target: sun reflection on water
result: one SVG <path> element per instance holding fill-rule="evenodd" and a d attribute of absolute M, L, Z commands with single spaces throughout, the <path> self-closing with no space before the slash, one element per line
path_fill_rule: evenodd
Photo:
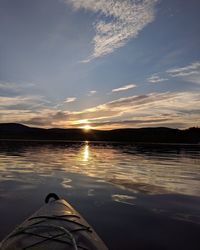
<path fill-rule="evenodd" d="M 89 160 L 90 153 L 89 149 L 89 145 L 87 141 L 84 147 L 83 154 L 83 161 L 86 162 Z"/>
<path fill-rule="evenodd" d="M 200 161 L 200 157 L 199 151 L 190 151 L 186 152 L 183 150 L 177 154 L 176 150 L 165 153 L 147 153 L 139 151 L 131 146 L 117 146 L 101 144 L 96 144 L 86 141 L 84 143 L 61 146 L 44 145 L 26 148 L 21 147 L 15 152 L 6 151 L 4 152 L 0 150 L 0 182 L 13 180 L 37 184 L 44 181 L 44 178 L 55 176 L 56 177 L 60 176 L 68 178 L 68 173 L 72 173 L 79 174 L 90 177 L 94 177 L 135 192 L 139 192 L 151 194 L 170 193 L 178 193 L 199 196 L 200 170 L 199 166 Z M 68 186 L 66 182 L 64 184 Z"/>

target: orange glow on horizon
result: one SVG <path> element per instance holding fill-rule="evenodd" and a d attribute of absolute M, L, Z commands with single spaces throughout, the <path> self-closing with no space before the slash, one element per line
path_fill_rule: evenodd
<path fill-rule="evenodd" d="M 82 128 L 87 132 L 91 130 L 93 128 L 88 124 L 87 124 L 82 127 Z"/>

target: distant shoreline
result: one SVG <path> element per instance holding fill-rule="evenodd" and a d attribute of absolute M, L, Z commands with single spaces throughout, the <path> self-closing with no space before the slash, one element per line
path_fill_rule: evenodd
<path fill-rule="evenodd" d="M 63 143 L 86 144 L 119 144 L 126 145 L 130 144 L 135 145 L 158 146 L 158 145 L 165 146 L 191 146 L 200 147 L 200 143 L 171 143 L 153 142 L 141 142 L 123 141 L 84 141 L 66 140 L 60 140 L 42 139 L 44 140 L 34 139 L 29 140 L 27 139 L 0 139 L 0 143 L 3 142 L 21 142 L 30 143 L 30 144 L 35 142 L 36 143 L 58 143 Z"/>
<path fill-rule="evenodd" d="M 178 129 L 174 129 L 163 127 L 151 128 L 129 128 L 110 130 L 91 130 L 86 132 L 82 129 L 70 129 L 54 128 L 50 129 L 36 128 L 26 126 L 21 124 L 13 123 L 0 123 L 0 141 L 20 141 L 51 142 L 83 142 L 88 141 L 92 142 L 113 143 L 153 144 L 161 144 L 176 145 L 180 144 L 195 145 L 200 145 L 200 128 L 191 128 L 183 130 Z"/>

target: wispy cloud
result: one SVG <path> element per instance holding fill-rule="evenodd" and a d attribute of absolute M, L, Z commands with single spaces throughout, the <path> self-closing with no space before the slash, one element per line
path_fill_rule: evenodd
<path fill-rule="evenodd" d="M 24 83 L 6 82 L 0 82 L 0 96 L 4 96 L 7 97 L 23 95 L 24 94 L 31 91 L 32 93 L 36 91 L 35 86 L 33 83 Z"/>
<path fill-rule="evenodd" d="M 162 123 L 169 122 L 170 120 L 170 118 L 162 118 L 152 117 L 148 119 L 136 119 L 128 120 L 116 121 L 98 122 L 95 123 L 95 122 L 92 123 L 92 127 L 99 128 L 97 127 L 102 127 L 105 129 L 121 128 L 130 127 L 138 127 L 138 125 L 141 126 L 151 126 L 153 123 L 154 127 L 157 123 L 159 127 L 161 122 Z"/>
<path fill-rule="evenodd" d="M 160 74 L 156 73 L 147 78 L 147 81 L 151 83 L 157 83 L 167 81 L 171 78 L 175 78 L 180 79 L 184 81 L 193 83 L 198 84 L 200 84 L 200 62 L 198 61 L 194 62 L 193 62 L 183 67 L 176 67 L 169 69 L 164 72 L 158 73 Z"/>
<path fill-rule="evenodd" d="M 182 77 L 189 76 L 193 75 L 200 74 L 200 62 L 196 62 L 192 63 L 184 67 L 179 67 L 167 70 L 166 72 L 172 77 Z"/>
<path fill-rule="evenodd" d="M 49 113 L 47 107 L 51 106 L 50 105 L 49 101 L 44 98 L 46 97 L 40 96 L 31 96 L 26 95 L 28 96 L 22 96 L 0 97 L 0 122 L 19 122 L 27 119 L 30 120 L 36 117 L 40 117 L 42 122 L 47 122 L 46 117 Z M 42 117 L 43 111 L 45 115 L 43 115 L 44 119 L 42 119 Z M 37 125 L 45 126 L 41 123 Z M 52 110 L 50 110 L 50 114 L 52 114 Z"/>
<path fill-rule="evenodd" d="M 0 96 L 14 96 L 19 94 L 19 89 L 18 85 L 14 84 L 16 83 L 8 82 L 0 82 Z"/>
<path fill-rule="evenodd" d="M 33 112 L 35 109 L 39 110 L 50 105 L 49 101 L 44 98 L 46 97 L 41 96 L 28 95 L 24 96 L 16 96 L 6 97 L 4 96 L 0 97 L 0 110 L 14 110 L 18 111 L 23 110 L 29 110 Z"/>
<path fill-rule="evenodd" d="M 67 110 L 63 107 L 64 102 L 62 102 L 62 107 L 63 108 L 55 107 L 55 102 L 46 100 L 45 96 L 23 93 L 23 85 L 19 85 L 14 83 L 0 83 L 0 90 L 4 90 L 3 95 L 0 92 L 0 118 L 1 122 L 20 122 L 29 125 L 35 125 L 45 127 L 72 127 L 81 125 L 84 121 L 88 121 L 92 127 L 107 129 L 126 127 L 159 126 L 183 127 L 196 126 L 200 124 L 200 92 L 174 92 L 152 93 L 141 95 L 135 95 L 118 99 L 89 108 L 80 110 L 79 111 Z M 133 83 L 113 90 L 113 92 L 124 91 L 136 87 Z M 68 103 L 75 101 L 77 97 L 69 97 L 64 101 Z M 191 64 L 191 67 L 187 67 L 192 71 L 198 65 Z M 95 94 L 95 90 L 91 90 L 91 94 Z M 29 87 L 26 91 L 30 90 Z M 186 77 L 191 77 L 191 75 Z"/>
<path fill-rule="evenodd" d="M 1 118 L 8 120 L 11 116 L 15 118 L 14 122 L 20 122 L 31 125 L 37 125 L 49 127 L 72 127 L 82 125 L 82 120 L 87 120 L 92 127 L 107 129 L 127 127 L 157 126 L 186 127 L 200 125 L 200 93 L 190 92 L 185 92 L 177 93 L 166 92 L 162 93 L 154 93 L 143 95 L 133 96 L 122 98 L 93 107 L 75 112 L 71 111 L 59 111 L 47 109 L 42 110 L 39 112 L 31 112 L 29 113 L 25 112 L 23 117 L 22 113 L 18 114 L 17 112 L 12 113 L 9 111 Z"/>
<path fill-rule="evenodd" d="M 178 67 L 167 70 L 166 73 L 168 73 L 169 76 L 173 78 L 179 78 L 187 82 L 196 84 L 200 84 L 200 62 L 198 61 L 191 63 L 183 67 Z"/>
<path fill-rule="evenodd" d="M 78 99 L 75 97 L 69 97 L 63 102 L 66 103 L 70 103 L 76 101 Z"/>
<path fill-rule="evenodd" d="M 32 100 L 34 99 L 31 97 L 26 96 L 26 97 L 21 96 L 17 96 L 15 97 L 0 97 L 0 108 L 3 109 L 5 107 L 9 107 L 13 105 L 15 105 L 27 103 L 31 101 Z"/>
<path fill-rule="evenodd" d="M 187 78 L 186 80 L 192 83 L 196 84 L 200 84 L 200 73 L 198 74 L 192 75 L 188 77 Z"/>
<path fill-rule="evenodd" d="M 130 85 L 126 85 L 112 90 L 112 92 L 117 92 L 126 91 L 131 89 L 137 86 L 134 84 L 128 84 Z"/>
<path fill-rule="evenodd" d="M 166 78 L 161 77 L 157 74 L 154 74 L 146 80 L 148 80 L 148 82 L 153 83 L 157 83 L 169 80 Z"/>
<path fill-rule="evenodd" d="M 96 94 L 98 92 L 96 90 L 93 90 L 89 91 L 88 97 L 89 96 L 91 96 Z"/>
<path fill-rule="evenodd" d="M 94 28 L 96 33 L 93 39 L 94 48 L 93 52 L 85 62 L 87 62 L 95 58 L 112 53 L 118 48 L 119 48 L 126 44 L 128 40 L 132 38 L 136 38 L 141 30 L 142 30 L 150 23 L 155 19 L 155 7 L 159 0 L 97 0 L 65 0 L 66 2 L 71 4 L 76 10 L 83 9 L 94 12 L 98 14 L 98 18 L 94 24 Z"/>

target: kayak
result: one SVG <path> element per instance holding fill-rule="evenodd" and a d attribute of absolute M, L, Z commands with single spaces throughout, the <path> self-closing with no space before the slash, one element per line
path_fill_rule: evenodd
<path fill-rule="evenodd" d="M 109 250 L 94 230 L 86 221 L 68 202 L 63 199 L 61 199 L 55 194 L 52 193 L 47 196 L 45 200 L 46 204 L 31 216 L 27 219 L 10 234 L 0 243 L 0 250 L 23 250 L 27 249 L 34 250 L 50 250 L 48 249 L 57 250 Z"/>

